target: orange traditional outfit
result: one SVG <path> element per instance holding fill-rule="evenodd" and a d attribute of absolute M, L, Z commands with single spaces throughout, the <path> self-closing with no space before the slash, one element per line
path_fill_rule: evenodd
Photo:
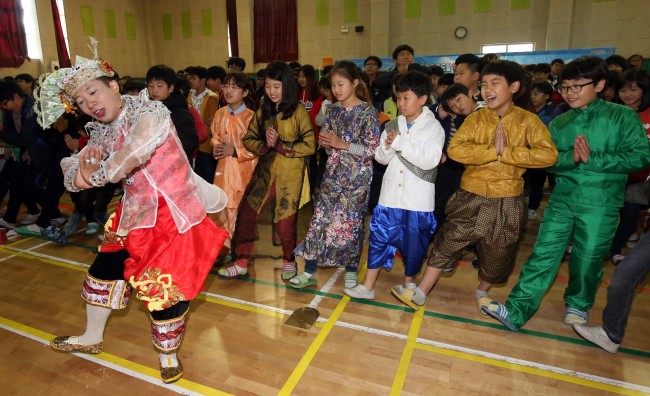
<path fill-rule="evenodd" d="M 228 201 L 226 208 L 215 215 L 216 222 L 228 231 L 229 237 L 223 245 L 229 248 L 231 239 L 235 229 L 238 208 L 257 163 L 257 156 L 243 146 L 243 140 L 254 113 L 243 104 L 240 108 L 233 111 L 230 107 L 224 107 L 217 111 L 211 126 L 212 138 L 212 145 L 216 147 L 224 142 L 236 148 L 232 157 L 219 158 L 214 178 L 214 184 L 225 191 Z"/>

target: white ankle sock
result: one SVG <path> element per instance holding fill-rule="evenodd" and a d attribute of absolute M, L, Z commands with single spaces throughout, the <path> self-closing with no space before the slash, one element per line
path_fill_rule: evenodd
<path fill-rule="evenodd" d="M 488 297 L 488 292 L 486 291 L 482 291 L 477 289 L 476 291 L 475 289 L 475 295 L 476 299 L 478 299 L 482 297 Z"/>
<path fill-rule="evenodd" d="M 107 321 L 112 310 L 109 308 L 101 307 L 88 304 L 86 305 L 87 315 L 87 321 L 86 330 L 84 334 L 78 337 L 78 344 L 89 345 L 98 343 L 103 340 L 103 334 Z"/>
<path fill-rule="evenodd" d="M 175 367 L 179 365 L 177 356 L 175 352 L 173 352 L 168 354 L 164 353 L 160 353 L 159 355 L 160 363 L 163 368 L 170 367 Z"/>

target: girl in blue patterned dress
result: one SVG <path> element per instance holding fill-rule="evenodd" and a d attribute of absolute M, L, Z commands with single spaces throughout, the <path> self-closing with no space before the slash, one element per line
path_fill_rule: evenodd
<path fill-rule="evenodd" d="M 369 193 L 372 176 L 372 159 L 379 142 L 379 125 L 377 113 L 373 106 L 365 101 L 369 96 L 367 88 L 360 78 L 360 69 L 351 62 L 341 61 L 336 64 L 331 72 L 332 91 L 338 101 L 331 109 L 321 130 L 319 142 L 328 152 L 329 156 L 318 199 L 307 235 L 294 251 L 295 255 L 304 258 L 306 262 L 305 271 L 290 280 L 290 287 L 302 288 L 316 284 L 315 273 L 318 266 L 342 266 L 346 268 L 345 287 L 353 287 L 358 283 L 357 270 L 362 248 Z"/>

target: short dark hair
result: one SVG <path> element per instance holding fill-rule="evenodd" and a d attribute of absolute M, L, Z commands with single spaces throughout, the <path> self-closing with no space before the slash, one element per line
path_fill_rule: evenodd
<path fill-rule="evenodd" d="M 261 78 L 265 77 L 266 73 L 266 69 L 264 68 L 261 69 L 256 72 L 256 77 L 263 77 Z"/>
<path fill-rule="evenodd" d="M 205 67 L 201 66 L 190 66 L 185 69 L 185 72 L 189 75 L 195 75 L 200 79 L 204 79 L 206 78 L 207 70 Z"/>
<path fill-rule="evenodd" d="M 327 74 L 320 78 L 319 83 L 319 87 L 323 88 L 324 89 L 331 90 L 331 81 L 330 76 Z"/>
<path fill-rule="evenodd" d="M 547 63 L 540 63 L 536 65 L 534 69 L 534 72 L 551 74 L 551 65 Z"/>
<path fill-rule="evenodd" d="M 13 99 L 15 94 L 18 94 L 22 99 L 25 95 L 22 90 L 14 80 L 2 79 L 0 82 L 0 102 L 7 101 Z"/>
<path fill-rule="evenodd" d="M 515 92 L 513 94 L 512 98 L 514 105 L 529 111 L 533 110 L 530 94 L 530 84 L 531 78 L 529 74 L 525 71 L 521 65 L 515 62 L 506 60 L 500 60 L 486 64 L 481 73 L 481 78 L 488 75 L 495 75 L 503 77 L 507 82 L 509 86 L 516 82 L 519 82 L 519 89 Z"/>
<path fill-rule="evenodd" d="M 235 66 L 239 67 L 242 71 L 244 70 L 246 66 L 246 62 L 243 58 L 237 57 L 231 57 L 227 62 L 227 67 Z"/>
<path fill-rule="evenodd" d="M 177 75 L 174 70 L 167 66 L 162 64 L 152 66 L 147 72 L 146 75 L 146 82 L 148 83 L 153 80 L 164 81 L 169 87 L 175 84 L 177 77 Z"/>
<path fill-rule="evenodd" d="M 536 90 L 537 90 L 545 94 L 550 96 L 553 92 L 554 89 L 551 83 L 547 81 L 536 81 L 532 83 L 531 87 L 531 91 Z"/>
<path fill-rule="evenodd" d="M 606 79 L 608 70 L 605 62 L 602 58 L 591 56 L 584 56 L 576 59 L 568 63 L 563 69 L 560 75 L 559 81 L 569 80 L 590 79 L 596 84 L 601 80 Z"/>
<path fill-rule="evenodd" d="M 563 66 L 565 63 L 562 59 L 558 58 L 555 59 L 553 59 L 550 64 L 553 65 L 557 63 L 561 63 Z"/>
<path fill-rule="evenodd" d="M 459 95 L 463 94 L 469 97 L 469 90 L 464 84 L 458 83 L 454 83 L 447 88 L 442 94 L 440 98 L 441 103 L 445 103 L 454 99 Z"/>
<path fill-rule="evenodd" d="M 127 81 L 124 85 L 123 91 L 126 93 L 126 92 L 135 91 L 139 92 L 143 90 L 147 86 L 143 82 L 133 79 Z"/>
<path fill-rule="evenodd" d="M 622 68 L 623 72 L 627 70 L 629 67 L 629 63 L 628 65 L 627 59 L 620 55 L 611 55 L 605 59 L 605 62 L 607 66 L 614 65 L 620 66 Z"/>
<path fill-rule="evenodd" d="M 22 73 L 15 76 L 14 80 L 22 80 L 26 82 L 34 84 L 35 80 L 30 74 L 26 73 Z"/>
<path fill-rule="evenodd" d="M 445 85 L 450 86 L 454 84 L 454 74 L 452 73 L 446 73 L 439 79 L 438 84 L 439 85 Z"/>
<path fill-rule="evenodd" d="M 365 66 L 367 62 L 371 60 L 376 62 L 381 69 L 382 65 L 382 62 L 379 57 L 372 55 L 370 56 L 369 56 L 365 59 L 363 64 Z"/>
<path fill-rule="evenodd" d="M 395 82 L 395 91 L 402 93 L 410 90 L 419 97 L 426 96 L 428 97 L 431 93 L 432 87 L 430 76 L 427 75 L 418 71 L 408 71 L 407 73 L 399 75 L 398 79 Z"/>
<path fill-rule="evenodd" d="M 227 74 L 226 70 L 223 67 L 219 66 L 210 66 L 206 71 L 205 78 L 208 79 L 220 80 L 223 83 Z"/>
<path fill-rule="evenodd" d="M 482 62 L 480 58 L 473 54 L 470 53 L 461 55 L 456 59 L 455 64 L 457 66 L 464 63 L 468 65 L 468 67 L 473 73 L 477 72 L 481 72 L 482 68 Z"/>
<path fill-rule="evenodd" d="M 622 75 L 618 72 L 613 70 L 609 70 L 607 71 L 605 88 L 612 87 L 616 87 L 622 79 Z"/>
<path fill-rule="evenodd" d="M 398 56 L 400 52 L 404 51 L 408 51 L 409 52 L 414 56 L 414 49 L 409 45 L 405 44 L 401 44 L 396 47 L 392 53 L 392 59 L 397 59 Z"/>
<path fill-rule="evenodd" d="M 484 67 L 481 73 L 481 77 L 488 75 L 496 75 L 501 76 L 505 78 L 509 85 L 517 81 L 522 82 L 525 77 L 524 74 L 524 69 L 517 63 L 511 61 L 505 60 L 499 60 L 488 64 Z"/>
<path fill-rule="evenodd" d="M 430 67 L 423 65 L 415 63 L 411 63 L 408 67 L 408 71 L 416 71 L 426 75 L 430 78 L 431 76 L 431 71 Z"/>
<path fill-rule="evenodd" d="M 431 75 L 435 75 L 439 77 L 441 77 L 445 74 L 444 70 L 441 66 L 437 65 L 430 65 L 431 73 Z"/>

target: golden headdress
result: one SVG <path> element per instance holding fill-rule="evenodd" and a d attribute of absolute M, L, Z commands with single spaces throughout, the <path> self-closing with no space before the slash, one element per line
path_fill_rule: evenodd
<path fill-rule="evenodd" d="M 39 77 L 39 87 L 35 92 L 36 101 L 34 108 L 38 115 L 38 121 L 41 126 L 45 128 L 52 124 L 65 112 L 74 113 L 76 109 L 72 95 L 77 88 L 86 82 L 103 76 L 112 77 L 114 73 L 110 64 L 98 57 L 97 46 L 97 41 L 94 37 L 90 37 L 90 44 L 88 45 L 93 55 L 93 59 L 89 59 L 77 56 L 75 62 L 75 66 L 70 68 L 62 68 L 52 73 L 43 75 Z"/>

